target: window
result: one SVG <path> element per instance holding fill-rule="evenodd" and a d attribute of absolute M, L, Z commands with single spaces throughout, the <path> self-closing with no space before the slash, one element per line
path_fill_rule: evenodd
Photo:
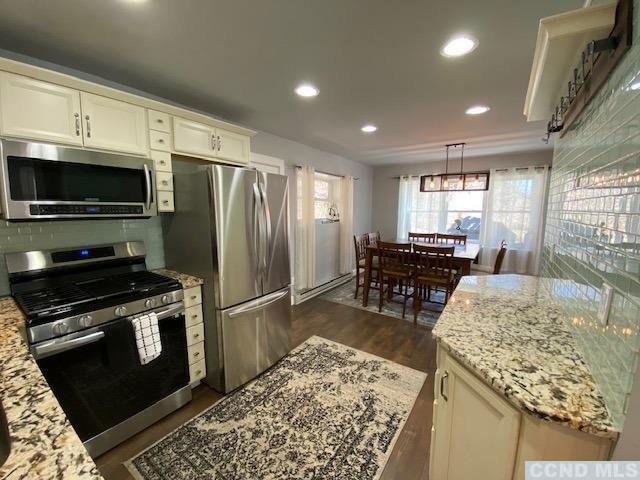
<path fill-rule="evenodd" d="M 415 177 L 401 179 L 400 188 L 399 217 L 397 237 L 406 239 L 409 231 L 416 232 L 433 232 L 465 234 L 469 242 L 479 242 L 481 222 L 485 195 L 485 191 L 419 192 L 419 179 Z"/>
<path fill-rule="evenodd" d="M 338 202 L 339 188 L 338 182 L 339 178 L 327 174 L 315 173 L 314 190 L 314 205 L 315 219 L 327 219 L 331 217 L 330 212 L 332 208 L 336 211 L 336 206 Z"/>

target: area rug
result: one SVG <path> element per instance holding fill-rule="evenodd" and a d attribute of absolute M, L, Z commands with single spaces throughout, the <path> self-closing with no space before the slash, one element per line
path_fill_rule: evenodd
<path fill-rule="evenodd" d="M 326 339 L 314 336 L 296 348 L 273 367 L 255 380 L 230 394 L 129 461 L 124 464 L 136 479 L 150 480 L 173 479 L 322 479 L 363 480 L 379 478 L 425 380 L 426 374 Z"/>
<path fill-rule="evenodd" d="M 327 300 L 360 309 L 402 319 L 402 304 L 385 302 L 380 313 L 378 312 L 379 294 L 379 289 L 371 287 L 369 295 L 368 306 L 363 308 L 362 301 L 362 287 L 359 291 L 358 299 L 354 299 L 355 285 L 355 280 L 350 281 L 324 293 L 319 297 Z M 432 328 L 436 324 L 443 306 L 439 304 L 423 302 L 423 307 L 432 309 L 430 310 L 423 310 L 418 314 L 417 323 Z M 404 320 L 413 322 L 413 300 L 409 299 L 407 303 L 407 308 Z M 431 299 L 442 303 L 445 295 L 441 292 L 431 294 Z M 396 299 L 402 299 L 399 295 Z M 432 310 L 441 310 L 439 311 L 430 311 Z"/>

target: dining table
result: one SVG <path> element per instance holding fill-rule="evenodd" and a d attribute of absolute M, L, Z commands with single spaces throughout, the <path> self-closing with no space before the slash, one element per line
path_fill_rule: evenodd
<path fill-rule="evenodd" d="M 461 276 L 471 275 L 471 264 L 477 260 L 480 250 L 480 245 L 473 243 L 461 244 L 425 242 L 398 238 L 387 240 L 383 240 L 384 242 L 401 243 L 408 243 L 418 245 L 425 245 L 425 246 L 445 248 L 455 247 L 453 258 L 453 267 L 459 270 Z M 365 268 L 364 277 L 363 306 L 367 308 L 370 287 L 371 267 L 374 258 L 378 253 L 378 249 L 376 244 L 371 244 L 365 247 Z"/>

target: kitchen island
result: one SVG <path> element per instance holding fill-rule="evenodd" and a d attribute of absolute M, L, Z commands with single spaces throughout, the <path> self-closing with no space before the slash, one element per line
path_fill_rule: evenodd
<path fill-rule="evenodd" d="M 432 332 L 438 343 L 438 367 L 435 380 L 434 421 L 431 451 L 431 478 L 455 478 L 464 463 L 481 477 L 483 473 L 494 478 L 523 478 L 524 460 L 581 459 L 607 459 L 620 430 L 609 414 L 603 397 L 579 349 L 559 300 L 554 297 L 554 283 L 562 280 L 516 275 L 464 276 Z M 484 450 L 498 452 L 483 459 Z"/>

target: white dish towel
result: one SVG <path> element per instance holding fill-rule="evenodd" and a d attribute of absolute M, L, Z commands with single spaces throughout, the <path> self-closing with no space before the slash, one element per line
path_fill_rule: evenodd
<path fill-rule="evenodd" d="M 140 362 L 143 365 L 147 364 L 160 356 L 162 350 L 162 346 L 159 332 L 157 315 L 154 312 L 140 317 L 132 318 L 131 321 L 134 331 Z"/>

